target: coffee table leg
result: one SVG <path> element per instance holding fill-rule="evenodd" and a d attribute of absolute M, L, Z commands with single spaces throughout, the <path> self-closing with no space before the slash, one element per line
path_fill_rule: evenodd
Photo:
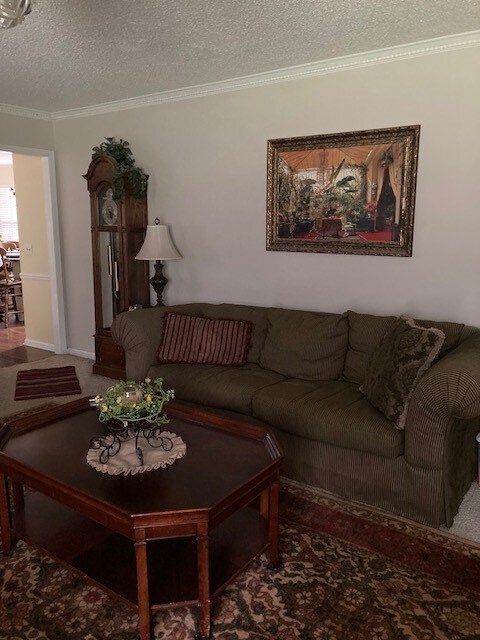
<path fill-rule="evenodd" d="M 1 538 L 3 555 L 7 555 L 10 554 L 12 546 L 12 541 L 10 523 L 10 515 L 8 499 L 8 495 L 7 478 L 2 474 L 0 474 L 0 520 Z"/>
<path fill-rule="evenodd" d="M 279 522 L 279 482 L 278 480 L 270 486 L 269 497 L 269 513 L 268 524 L 269 532 L 270 554 L 270 568 L 280 568 L 281 564 L 279 554 L 279 536 L 278 532 Z"/>
<path fill-rule="evenodd" d="M 194 636 L 196 640 L 207 640 L 212 637 L 210 636 L 211 618 L 210 583 L 209 576 L 209 548 L 208 523 L 199 523 L 197 526 L 197 561 L 198 583 L 198 594 L 200 606 L 200 632 Z"/>
<path fill-rule="evenodd" d="M 151 628 L 150 607 L 148 577 L 147 546 L 144 530 L 137 530 L 136 535 L 137 539 L 135 543 L 136 568 L 137 574 L 138 610 L 139 620 L 139 633 L 140 640 L 151 640 Z"/>
<path fill-rule="evenodd" d="M 266 520 L 268 520 L 269 514 L 269 489 L 265 489 L 261 494 L 260 499 L 260 515 Z"/>

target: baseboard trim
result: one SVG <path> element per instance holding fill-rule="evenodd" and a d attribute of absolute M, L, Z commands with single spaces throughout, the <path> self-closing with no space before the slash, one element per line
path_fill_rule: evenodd
<path fill-rule="evenodd" d="M 54 352 L 54 345 L 49 343 L 42 342 L 28 339 L 24 339 L 24 344 L 25 346 L 37 348 Z"/>
<path fill-rule="evenodd" d="M 93 360 L 95 360 L 95 354 L 93 353 L 81 350 L 74 349 L 68 348 L 67 351 L 68 354 L 88 359 Z"/>
<path fill-rule="evenodd" d="M 32 280 L 47 281 L 51 280 L 49 274 L 33 273 L 27 273 L 21 272 L 20 274 L 20 278 L 24 280 Z"/>

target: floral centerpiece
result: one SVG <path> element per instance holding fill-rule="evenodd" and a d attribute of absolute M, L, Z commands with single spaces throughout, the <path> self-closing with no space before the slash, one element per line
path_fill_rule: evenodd
<path fill-rule="evenodd" d="M 115 384 L 108 388 L 102 396 L 96 396 L 93 402 L 99 410 L 99 420 L 103 422 L 110 421 L 121 423 L 125 428 L 140 423 L 147 425 L 156 425 L 168 423 L 168 418 L 163 412 L 164 407 L 174 396 L 174 390 L 164 390 L 162 384 L 164 380 L 160 378 L 153 380 L 147 377 L 144 382 L 122 381 Z"/>
<path fill-rule="evenodd" d="M 170 401 L 174 395 L 173 390 L 164 390 L 161 377 L 155 380 L 147 378 L 143 382 L 139 383 L 132 381 L 121 381 L 108 388 L 102 396 L 96 396 L 91 402 L 99 411 L 99 421 L 106 422 L 107 436 L 95 436 L 91 441 L 92 449 L 100 449 L 100 463 L 105 463 L 119 452 L 123 442 L 131 438 L 135 438 L 135 449 L 140 465 L 143 465 L 144 458 L 142 449 L 139 443 L 140 437 L 151 447 L 170 451 L 173 447 L 173 442 L 169 433 L 162 433 L 161 426 L 170 421 L 163 411 L 164 405 Z"/>

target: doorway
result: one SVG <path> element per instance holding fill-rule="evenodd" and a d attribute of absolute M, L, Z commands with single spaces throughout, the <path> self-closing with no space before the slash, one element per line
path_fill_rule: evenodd
<path fill-rule="evenodd" d="M 27 330 L 23 343 L 24 349 L 40 349 L 46 353 L 66 353 L 66 345 L 64 303 L 57 203 L 54 158 L 53 151 L 14 147 L 0 144 L 4 156 L 8 153 L 13 154 L 13 166 L 17 165 L 19 181 L 13 180 L 17 205 L 19 219 L 21 276 L 27 322 Z M 43 306 L 43 317 L 48 316 L 48 329 L 36 336 L 42 321 L 42 317 L 31 322 L 32 334 L 29 338 L 28 323 L 29 307 L 31 316 L 42 311 Z M 17 350 L 21 335 L 19 331 L 12 331 Z M 32 193 L 37 193 L 37 201 L 31 201 Z M 22 211 L 28 211 L 26 218 L 22 222 Z M 18 328 L 20 323 L 13 322 L 9 327 Z M 26 242 L 22 242 L 22 223 Z M 30 183 L 28 171 L 33 177 Z"/>

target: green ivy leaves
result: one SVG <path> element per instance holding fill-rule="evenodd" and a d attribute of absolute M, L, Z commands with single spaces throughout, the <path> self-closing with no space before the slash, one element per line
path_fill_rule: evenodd
<path fill-rule="evenodd" d="M 112 183 L 113 199 L 117 202 L 122 201 L 124 196 L 124 178 L 127 178 L 129 185 L 129 189 L 136 201 L 140 200 L 146 192 L 147 186 L 147 177 L 143 169 L 135 165 L 135 160 L 128 141 L 122 139 L 118 140 L 114 137 L 106 137 L 104 142 L 92 148 L 92 159 L 102 156 L 108 156 L 114 159 L 117 163 Z"/>

